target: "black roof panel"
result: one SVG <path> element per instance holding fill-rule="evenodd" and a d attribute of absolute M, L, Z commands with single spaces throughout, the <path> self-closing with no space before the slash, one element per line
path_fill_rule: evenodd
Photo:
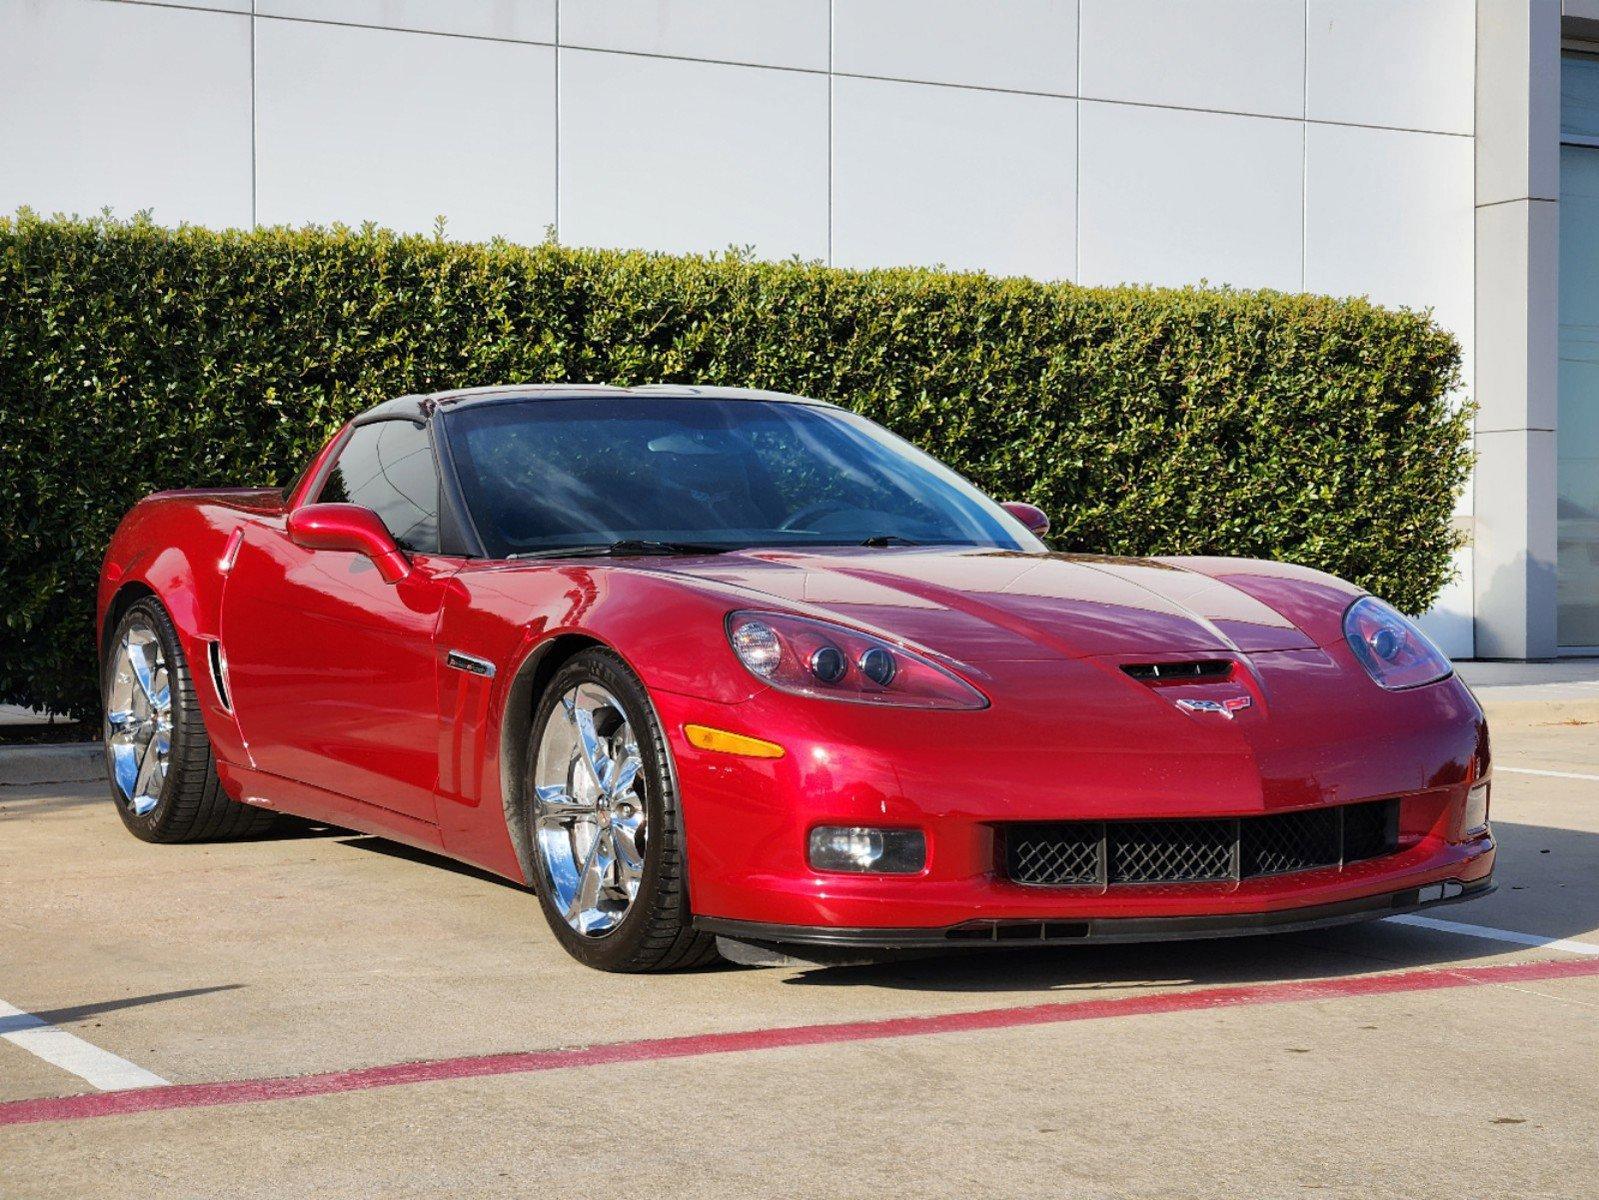
<path fill-rule="evenodd" d="M 356 416 L 356 423 L 398 418 L 424 420 L 441 406 L 455 407 L 489 401 L 548 400 L 594 397 L 636 398 L 669 397 L 778 402 L 831 406 L 828 402 L 781 392 L 744 388 L 671 384 L 651 384 L 628 387 L 600 384 L 564 383 L 538 383 L 534 384 L 500 385 L 401 396 L 381 403 Z"/>

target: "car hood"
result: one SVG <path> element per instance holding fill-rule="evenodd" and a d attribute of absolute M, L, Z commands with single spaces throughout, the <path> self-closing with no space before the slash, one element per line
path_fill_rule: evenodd
<path fill-rule="evenodd" d="M 721 586 L 739 596 L 749 608 L 771 606 L 870 627 L 969 663 L 1069 657 L 1252 653 L 1313 648 L 1317 643 L 1282 612 L 1233 583 L 1162 560 L 1009 551 L 841 548 L 820 552 L 743 551 L 709 558 L 659 560 L 637 569 Z"/>

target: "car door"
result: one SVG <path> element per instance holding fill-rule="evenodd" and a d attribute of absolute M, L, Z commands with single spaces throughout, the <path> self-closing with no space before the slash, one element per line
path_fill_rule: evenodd
<path fill-rule="evenodd" d="M 375 511 L 410 560 L 410 572 L 396 583 L 385 582 L 373 562 L 359 553 L 300 547 L 288 538 L 283 520 L 248 528 L 230 575 L 223 607 L 222 637 L 239 722 L 255 768 L 434 824 L 438 757 L 438 670 L 434 641 L 446 587 L 461 563 L 438 552 L 438 476 L 427 428 L 409 419 L 390 419 L 356 426 L 342 444 L 313 501 L 357 504 Z"/>

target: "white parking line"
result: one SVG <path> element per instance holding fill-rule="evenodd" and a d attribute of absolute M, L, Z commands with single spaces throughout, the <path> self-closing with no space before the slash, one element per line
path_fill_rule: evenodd
<path fill-rule="evenodd" d="M 1497 773 L 1507 773 L 1546 777 L 1572 779 L 1599 782 L 1599 775 L 1524 768 L 1505 767 L 1496 765 L 1493 769 Z"/>
<path fill-rule="evenodd" d="M 1515 931 L 1486 927 L 1411 914 L 1406 914 L 1385 918 L 1390 922 L 1427 928 L 1470 936 L 1531 946 L 1551 948 L 1589 956 L 1599 956 L 1599 945 L 1571 939 L 1551 938 Z"/>
<path fill-rule="evenodd" d="M 0 1000 L 0 1037 L 52 1064 L 77 1076 L 100 1091 L 114 1091 L 167 1085 L 167 1080 L 49 1023 L 43 1019 Z"/>

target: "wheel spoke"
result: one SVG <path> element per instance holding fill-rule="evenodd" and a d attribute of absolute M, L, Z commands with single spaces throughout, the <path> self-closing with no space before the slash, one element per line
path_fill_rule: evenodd
<path fill-rule="evenodd" d="M 579 869 L 577 886 L 565 914 L 569 922 L 578 923 L 585 913 L 597 907 L 599 892 L 603 874 L 602 853 L 605 838 L 597 831 L 595 837 Z"/>
<path fill-rule="evenodd" d="M 578 691 L 574 690 L 563 702 L 576 737 L 579 756 L 596 784 L 601 790 L 605 789 L 607 759 L 603 752 L 593 721 L 593 714 L 578 705 Z"/>
<path fill-rule="evenodd" d="M 117 786 L 125 799 L 131 802 L 135 795 L 135 786 L 139 773 L 139 748 L 132 738 L 119 735 L 111 744 L 112 774 Z"/>
<path fill-rule="evenodd" d="M 592 714 L 579 709 L 577 713 L 577 725 L 579 733 L 579 745 L 584 763 L 600 788 L 605 791 L 611 768 L 611 763 L 602 746 L 593 725 Z"/>
<path fill-rule="evenodd" d="M 636 827 L 632 828 L 620 823 L 613 823 L 611 829 L 613 837 L 613 846 L 618 867 L 619 876 L 623 882 L 636 884 L 642 876 L 643 863 L 636 844 Z"/>
<path fill-rule="evenodd" d="M 123 643 L 125 656 L 145 701 L 153 707 L 157 706 L 157 691 L 152 666 L 145 654 L 145 647 L 148 643 L 134 645 L 130 635 Z"/>
<path fill-rule="evenodd" d="M 158 660 L 156 669 L 152 676 L 152 685 L 151 702 L 154 709 L 158 712 L 164 714 L 170 709 L 171 700 L 169 675 L 165 665 Z"/>
<path fill-rule="evenodd" d="M 642 767 L 641 759 L 635 747 L 630 746 L 625 750 L 626 755 L 614 769 L 613 780 L 608 790 L 613 798 L 619 798 L 631 789 Z"/>
<path fill-rule="evenodd" d="M 538 806 L 543 817 L 568 817 L 576 815 L 591 814 L 596 812 L 596 804 L 576 799 L 562 784 L 540 786 L 535 789 Z"/>
<path fill-rule="evenodd" d="M 137 815 L 144 815 L 157 805 L 164 780 L 164 775 L 156 742 L 153 737 L 143 748 L 132 796 L 133 809 Z"/>

